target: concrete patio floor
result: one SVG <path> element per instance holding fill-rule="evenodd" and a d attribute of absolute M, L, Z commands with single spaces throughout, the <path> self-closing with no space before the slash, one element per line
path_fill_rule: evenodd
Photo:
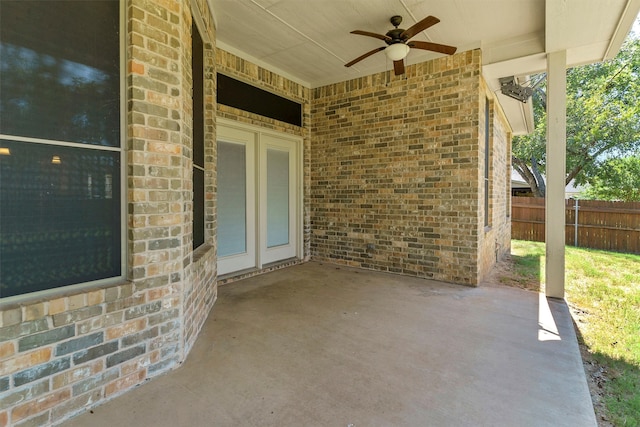
<path fill-rule="evenodd" d="M 595 418 L 569 310 L 563 301 L 549 300 L 535 293 L 490 283 L 474 288 L 312 262 L 220 286 L 218 300 L 184 366 L 67 422 L 66 426 L 463 426 L 596 426 Z"/>

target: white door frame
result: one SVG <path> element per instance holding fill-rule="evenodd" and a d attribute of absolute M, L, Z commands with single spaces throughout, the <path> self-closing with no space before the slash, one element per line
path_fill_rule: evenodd
<path fill-rule="evenodd" d="M 267 134 L 262 134 L 260 139 L 259 170 L 260 177 L 259 181 L 259 222 L 260 244 L 259 248 L 260 264 L 266 264 L 280 260 L 295 257 L 297 253 L 298 218 L 296 213 L 297 209 L 297 165 L 296 146 L 295 141 Z M 288 194 L 288 216 L 289 220 L 288 231 L 289 240 L 287 244 L 271 247 L 267 247 L 267 219 L 268 197 L 267 190 L 267 156 L 268 150 L 275 150 L 288 154 L 288 160 L 289 183 Z"/>
<path fill-rule="evenodd" d="M 255 142 L 250 165 L 249 160 L 249 150 L 247 150 L 247 187 L 250 187 L 249 178 L 254 188 L 251 200 L 247 200 L 247 216 L 252 218 L 252 234 L 249 234 L 249 224 L 247 224 L 247 245 L 252 241 L 255 246 L 255 253 L 251 265 L 238 268 L 231 263 L 227 262 L 231 257 L 218 258 L 218 273 L 222 275 L 248 268 L 262 269 L 263 265 L 280 260 L 295 257 L 302 260 L 303 251 L 303 138 L 298 136 L 275 131 L 222 118 L 217 118 L 217 141 L 234 142 L 229 140 L 229 136 L 234 134 L 247 135 L 252 135 Z M 289 162 L 291 182 L 289 195 L 290 237 L 289 245 L 267 249 L 266 244 L 266 164 L 265 155 L 268 147 L 285 149 L 290 153 Z M 250 206 L 253 206 L 253 215 L 249 215 Z"/>
<path fill-rule="evenodd" d="M 255 159 L 256 141 L 255 134 L 238 128 L 223 127 L 219 127 L 217 133 L 217 139 L 216 143 L 221 142 L 241 145 L 245 147 L 246 192 L 245 205 L 246 220 L 245 227 L 245 252 L 222 257 L 218 257 L 218 274 L 226 274 L 232 272 L 255 267 L 257 250 L 255 237 L 256 233 L 256 192 Z"/>

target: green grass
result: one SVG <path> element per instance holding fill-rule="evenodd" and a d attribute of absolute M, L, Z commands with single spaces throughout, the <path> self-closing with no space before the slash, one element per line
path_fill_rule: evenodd
<path fill-rule="evenodd" d="M 580 339 L 594 359 L 604 370 L 606 379 L 603 383 L 606 416 L 615 426 L 640 426 L 640 256 L 566 246 L 565 287 L 567 303 L 571 306 Z M 544 243 L 512 240 L 513 275 L 505 281 L 518 286 L 544 291 L 544 264 L 545 252 Z"/>

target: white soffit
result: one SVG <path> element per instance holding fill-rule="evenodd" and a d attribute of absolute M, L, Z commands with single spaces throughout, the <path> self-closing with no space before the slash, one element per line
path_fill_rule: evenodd
<path fill-rule="evenodd" d="M 392 64 L 381 51 L 349 68 L 345 68 L 344 64 L 371 50 L 385 45 L 382 41 L 374 38 L 350 34 L 351 30 L 362 30 L 383 34 L 393 28 L 388 19 L 395 14 L 403 16 L 402 28 L 407 28 L 428 15 L 436 16 L 441 22 L 415 36 L 413 40 L 429 41 L 458 47 L 458 52 L 479 48 L 483 50 L 483 71 L 493 91 L 500 77 L 529 75 L 546 69 L 546 53 L 566 49 L 569 66 L 599 61 L 615 56 L 632 25 L 640 8 L 640 0 L 208 0 L 213 7 L 219 47 L 312 88 L 392 69 Z M 413 48 L 405 60 L 408 66 L 443 55 Z M 522 112 L 504 108 L 516 133 L 526 131 L 526 121 L 517 124 Z M 506 107 L 506 100 L 500 95 L 500 103 Z"/>

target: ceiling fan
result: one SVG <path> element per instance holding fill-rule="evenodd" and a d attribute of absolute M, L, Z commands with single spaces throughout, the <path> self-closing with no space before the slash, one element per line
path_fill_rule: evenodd
<path fill-rule="evenodd" d="M 402 21 L 402 17 L 397 15 L 390 18 L 390 22 L 395 28 L 389 31 L 384 35 L 365 31 L 357 30 L 352 31 L 351 34 L 357 34 L 376 38 L 384 41 L 388 45 L 371 50 L 346 64 L 345 67 L 349 67 L 366 58 L 376 53 L 384 50 L 388 58 L 393 60 L 395 75 L 400 75 L 405 73 L 404 60 L 411 48 L 426 50 L 451 55 L 456 52 L 456 47 L 429 42 L 417 41 L 408 41 L 417 34 L 438 23 L 440 20 L 433 16 L 428 16 L 405 30 L 398 27 Z"/>

